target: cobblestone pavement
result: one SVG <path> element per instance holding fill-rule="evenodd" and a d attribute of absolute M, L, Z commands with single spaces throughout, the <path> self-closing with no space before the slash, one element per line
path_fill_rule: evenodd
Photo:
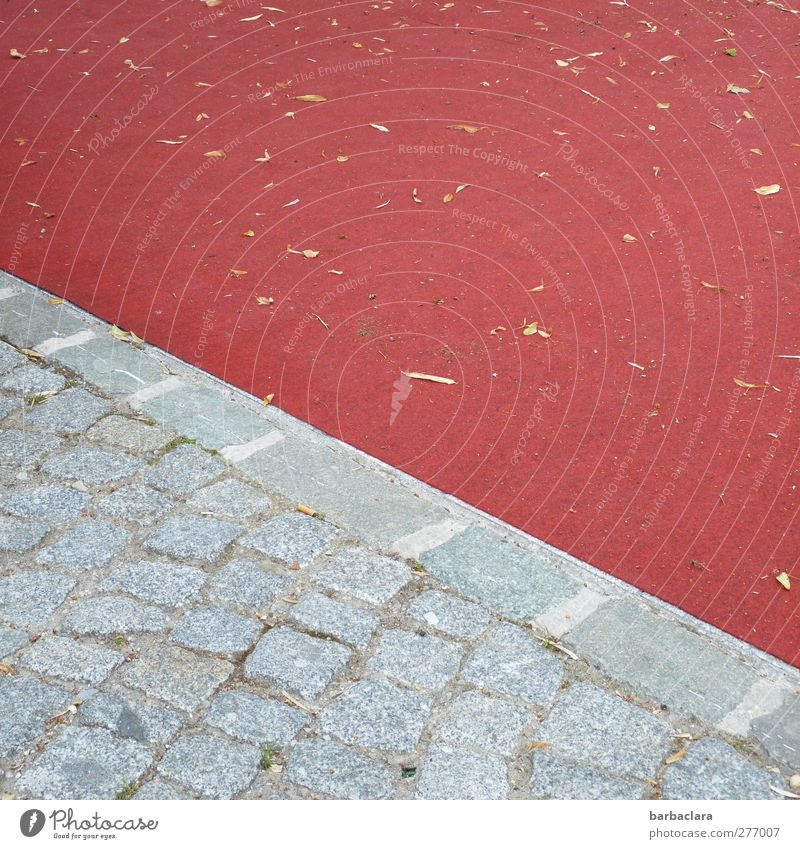
<path fill-rule="evenodd" d="M 603 589 L 543 550 L 532 550 L 442 507 L 376 498 L 360 526 L 366 485 L 320 442 L 281 447 L 280 463 L 270 458 L 276 429 L 250 409 L 226 415 L 229 431 L 246 412 L 263 430 L 232 441 L 209 430 L 216 423 L 178 400 L 186 385 L 151 354 L 116 339 L 105 328 L 12 283 L 0 308 L 0 362 L 0 792 L 15 798 L 562 798 L 781 799 L 800 763 L 800 722 L 795 673 L 733 641 L 675 618 L 609 586 Z M 333 504 L 336 516 L 300 512 L 286 476 L 326 507 Z M 207 399 L 218 390 L 200 377 L 192 391 Z M 431 524 L 414 525 L 414 509 Z"/>

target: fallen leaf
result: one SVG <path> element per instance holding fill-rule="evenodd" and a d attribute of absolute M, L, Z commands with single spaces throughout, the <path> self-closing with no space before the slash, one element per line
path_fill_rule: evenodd
<path fill-rule="evenodd" d="M 402 374 L 412 379 L 424 380 L 438 383 L 451 385 L 456 384 L 456 381 L 452 379 L 424 373 L 401 371 Z"/>
<path fill-rule="evenodd" d="M 721 294 L 725 294 L 726 290 L 722 287 L 717 285 L 711 284 L 704 281 L 700 281 L 701 285 L 705 288 L 715 291 Z"/>
<path fill-rule="evenodd" d="M 370 123 L 369 126 L 381 132 L 388 133 L 389 129 L 384 126 L 378 124 Z"/>
<path fill-rule="evenodd" d="M 538 322 L 533 322 L 523 327 L 523 335 L 526 336 L 534 335 L 538 333 Z"/>
<path fill-rule="evenodd" d="M 264 13 L 261 13 L 256 15 L 239 19 L 240 22 L 251 22 L 256 21 L 262 17 Z"/>
<path fill-rule="evenodd" d="M 180 145 L 184 141 L 180 140 L 156 139 L 155 142 L 170 145 Z"/>
<path fill-rule="evenodd" d="M 656 104 L 658 109 L 669 109 L 670 107 L 670 103 L 666 102 L 661 102 Z"/>
<path fill-rule="evenodd" d="M 13 676 L 17 674 L 13 669 L 13 668 L 3 663 L 0 663 L 0 674 L 4 674 Z"/>
<path fill-rule="evenodd" d="M 778 193 L 781 189 L 781 186 L 778 184 L 771 184 L 756 188 L 754 191 L 758 194 L 762 196 L 766 196 Z"/>
<path fill-rule="evenodd" d="M 684 748 L 678 752 L 673 754 L 666 758 L 665 763 L 668 764 L 672 764 L 677 762 L 681 760 L 685 757 L 687 750 Z"/>
<path fill-rule="evenodd" d="M 460 131 L 470 134 L 474 134 L 480 131 L 480 127 L 475 126 L 466 124 L 456 124 L 448 126 L 448 129 Z"/>
<path fill-rule="evenodd" d="M 766 388 L 766 384 L 752 384 L 738 378 L 734 378 L 734 383 L 739 386 L 747 390 L 752 389 Z"/>
<path fill-rule="evenodd" d="M 269 406 L 271 403 L 274 397 L 274 393 L 269 393 L 269 394 L 265 396 L 262 400 L 264 406 Z"/>
<path fill-rule="evenodd" d="M 304 102 L 323 102 L 327 101 L 327 97 L 320 95 L 310 94 L 308 95 L 303 95 L 295 96 L 293 99 Z"/>
<path fill-rule="evenodd" d="M 418 196 L 416 187 L 415 186 L 412 190 L 412 198 L 414 202 L 418 204 L 422 204 L 423 202 Z"/>
<path fill-rule="evenodd" d="M 728 84 L 725 90 L 729 93 L 744 94 L 749 94 L 750 90 L 744 87 L 739 86 L 734 84 Z"/>
<path fill-rule="evenodd" d="M 630 234 L 624 234 L 622 238 L 623 241 L 627 243 L 633 243 L 637 241 L 636 237 Z"/>
<path fill-rule="evenodd" d="M 225 151 L 220 149 L 205 152 L 202 156 L 212 159 L 223 158 L 227 157 Z"/>
<path fill-rule="evenodd" d="M 271 305 L 274 303 L 274 299 L 272 297 L 262 296 L 258 296 L 256 299 L 259 304 L 264 305 Z"/>
<path fill-rule="evenodd" d="M 789 576 L 786 572 L 782 572 L 776 576 L 776 579 L 783 588 L 788 591 L 791 589 L 791 584 Z"/>
<path fill-rule="evenodd" d="M 450 193 L 448 193 L 443 196 L 443 203 L 447 204 L 451 202 L 454 198 L 454 194 Z"/>
<path fill-rule="evenodd" d="M 658 60 L 662 63 L 666 62 L 679 58 L 678 56 L 674 55 L 667 55 Z"/>
<path fill-rule="evenodd" d="M 47 299 L 50 304 L 56 305 L 60 304 L 65 303 L 65 298 L 52 297 Z"/>
<path fill-rule="evenodd" d="M 123 330 L 115 325 L 112 325 L 110 332 L 112 336 L 120 341 L 131 343 L 132 344 L 141 343 L 144 341 L 131 331 Z"/>
<path fill-rule="evenodd" d="M 343 163 L 348 161 L 349 157 L 345 155 L 340 155 L 336 157 L 336 161 L 340 163 Z"/>
<path fill-rule="evenodd" d="M 244 270 L 236 269 L 230 269 L 230 275 L 238 279 L 246 275 L 248 272 Z"/>
<path fill-rule="evenodd" d="M 29 359 L 35 361 L 43 359 L 43 355 L 37 351 L 27 348 L 20 348 L 19 351 Z"/>
<path fill-rule="evenodd" d="M 724 54 L 731 57 L 736 57 L 737 53 L 737 49 L 732 47 L 727 49 L 723 51 Z"/>

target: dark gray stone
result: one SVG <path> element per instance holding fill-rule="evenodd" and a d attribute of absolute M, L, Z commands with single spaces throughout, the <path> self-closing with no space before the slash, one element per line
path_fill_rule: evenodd
<path fill-rule="evenodd" d="M 404 564 L 386 557 L 380 556 L 361 548 L 351 548 L 342 551 L 313 576 L 313 580 L 325 587 L 364 601 L 375 604 L 385 604 L 411 580 L 411 570 Z"/>
<path fill-rule="evenodd" d="M 185 720 L 176 712 L 161 707 L 147 706 L 122 696 L 97 693 L 84 701 L 79 707 L 77 721 L 82 724 L 104 727 L 123 738 L 128 738 L 149 744 L 164 744 L 177 735 Z"/>
<path fill-rule="evenodd" d="M 393 790 L 392 772 L 383 764 L 336 742 L 318 738 L 301 741 L 293 747 L 284 775 L 287 780 L 307 788 L 313 792 L 338 799 L 380 799 L 391 798 Z"/>
<path fill-rule="evenodd" d="M 78 571 L 83 571 L 101 566 L 106 563 L 126 546 L 130 539 L 130 534 L 106 521 L 97 519 L 88 519 L 65 533 L 54 543 L 40 550 L 36 558 L 37 562 L 44 565 L 55 565 Z"/>
<path fill-rule="evenodd" d="M 308 723 L 308 717 L 301 711 L 272 699 L 266 699 L 244 692 L 229 691 L 219 694 L 212 704 L 206 719 L 208 725 L 218 728 L 230 736 L 259 746 L 270 745 L 280 747 L 287 745 Z"/>
<path fill-rule="evenodd" d="M 152 532 L 145 542 L 145 546 L 159 554 L 180 559 L 189 559 L 207 562 L 215 562 L 227 547 L 243 530 L 239 525 L 209 517 L 184 516 L 170 518 Z"/>
<path fill-rule="evenodd" d="M 262 630 L 262 624 L 256 619 L 239 615 L 221 607 L 211 606 L 190 609 L 175 626 L 169 638 L 174 642 L 185 647 L 230 657 L 236 657 L 246 652 L 253 646 Z"/>

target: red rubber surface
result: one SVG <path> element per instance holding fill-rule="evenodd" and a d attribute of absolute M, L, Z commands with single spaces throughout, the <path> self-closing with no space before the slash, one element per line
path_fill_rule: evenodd
<path fill-rule="evenodd" d="M 357 2 L 326 5 L 320 0 L 221 3 L 87 0 L 71 4 L 5 4 L 1 55 L 4 108 L 1 265 L 229 381 L 334 435 L 796 665 L 800 654 L 798 404 L 800 361 L 777 356 L 800 353 L 798 250 L 798 15 L 777 3 L 599 2 Z M 402 370 L 451 377 L 455 386 L 402 377 Z M 523 335 L 521 327 L 536 320 L 551 336 Z M 753 190 L 772 183 L 781 190 L 763 197 Z M 787 592 L 775 578 L 782 571 L 794 582 Z M 319 250 L 314 258 L 286 251 Z"/>

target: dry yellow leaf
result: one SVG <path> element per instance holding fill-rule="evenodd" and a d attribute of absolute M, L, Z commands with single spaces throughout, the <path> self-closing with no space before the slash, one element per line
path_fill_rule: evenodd
<path fill-rule="evenodd" d="M 622 238 L 623 241 L 627 243 L 633 243 L 637 241 L 636 237 L 630 234 L 624 234 Z"/>
<path fill-rule="evenodd" d="M 744 87 L 739 86 L 734 84 L 728 84 L 725 90 L 729 93 L 744 94 L 749 94 L 750 90 Z"/>
<path fill-rule="evenodd" d="M 65 302 L 65 299 L 56 297 L 51 297 L 53 298 L 48 298 L 48 303 L 55 305 L 61 304 Z"/>
<path fill-rule="evenodd" d="M 244 270 L 238 269 L 231 269 L 230 274 L 237 279 L 245 276 L 248 272 Z"/>
<path fill-rule="evenodd" d="M 523 332 L 523 336 L 528 336 L 536 334 L 538 331 L 538 322 L 532 322 L 524 327 Z"/>
<path fill-rule="evenodd" d="M 214 159 L 221 158 L 225 158 L 226 154 L 224 150 L 220 149 L 212 150 L 204 153 L 203 156 L 209 158 Z"/>
<path fill-rule="evenodd" d="M 678 752 L 673 754 L 666 758 L 665 764 L 672 764 L 677 762 L 683 759 L 686 754 L 687 749 L 683 748 Z"/>
<path fill-rule="evenodd" d="M 462 131 L 469 134 L 474 134 L 479 132 L 480 128 L 476 126 L 465 124 L 456 124 L 448 126 L 448 129 Z"/>
<path fill-rule="evenodd" d="M 791 589 L 791 584 L 789 576 L 786 572 L 782 572 L 776 576 L 776 579 L 783 588 L 788 591 Z"/>
<path fill-rule="evenodd" d="M 336 161 L 340 163 L 343 163 L 348 161 L 349 157 L 345 155 L 340 155 L 336 157 Z"/>
<path fill-rule="evenodd" d="M 734 383 L 738 386 L 746 389 L 747 390 L 751 389 L 766 388 L 766 384 L 752 384 L 738 378 L 734 378 Z"/>
<path fill-rule="evenodd" d="M 753 189 L 756 193 L 762 196 L 766 196 L 778 193 L 781 189 L 781 186 L 778 184 L 771 184 L 763 186 Z"/>
<path fill-rule="evenodd" d="M 296 96 L 292 99 L 303 102 L 323 102 L 327 101 L 327 97 L 320 95 L 310 94 L 308 95 L 302 95 Z"/>
<path fill-rule="evenodd" d="M 253 230 L 247 230 L 242 233 L 243 237 L 246 237 L 251 238 L 255 235 Z"/>
<path fill-rule="evenodd" d="M 274 397 L 274 393 L 270 393 L 266 396 L 262 399 L 264 407 L 265 406 L 269 406 L 271 403 Z"/>
<path fill-rule="evenodd" d="M 4 674 L 12 676 L 16 674 L 13 668 L 4 663 L 0 663 L 0 674 Z"/>
<path fill-rule="evenodd" d="M 264 305 L 271 305 L 274 303 L 274 299 L 272 297 L 264 296 L 258 296 L 256 299 L 259 304 Z"/>
<path fill-rule="evenodd" d="M 657 103 L 657 108 L 660 109 L 669 109 L 670 107 L 670 103 L 666 102 L 659 102 L 661 103 Z"/>
<path fill-rule="evenodd" d="M 454 198 L 454 194 L 450 193 L 448 193 L 443 196 L 443 203 L 450 203 Z"/>
<path fill-rule="evenodd" d="M 564 67 L 568 67 L 570 63 L 567 61 L 560 59 L 556 59 L 555 62 L 558 66 L 564 68 Z"/>

